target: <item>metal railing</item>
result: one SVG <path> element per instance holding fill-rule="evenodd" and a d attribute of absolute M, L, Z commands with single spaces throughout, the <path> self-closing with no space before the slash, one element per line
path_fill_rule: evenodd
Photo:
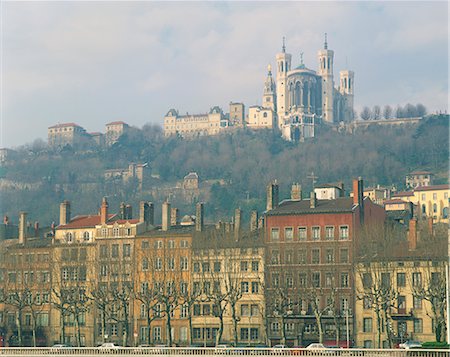
<path fill-rule="evenodd" d="M 4 357 L 15 356 L 59 356 L 63 355 L 72 356 L 96 356 L 100 355 L 129 356 L 145 355 L 150 356 L 170 355 L 171 356 L 184 356 L 188 355 L 195 356 L 199 355 L 204 356 L 216 357 L 220 355 L 235 356 L 312 356 L 334 356 L 351 357 L 355 356 L 368 357 L 450 357 L 450 350 L 422 349 L 401 350 L 399 349 L 340 349 L 336 348 L 318 349 L 292 348 L 244 348 L 212 347 L 208 348 L 200 347 L 80 347 L 19 348 L 21 347 L 5 348 L 0 348 L 0 356 Z"/>

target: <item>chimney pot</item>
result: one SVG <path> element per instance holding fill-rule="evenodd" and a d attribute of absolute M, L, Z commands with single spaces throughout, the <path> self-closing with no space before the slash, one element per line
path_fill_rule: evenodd
<path fill-rule="evenodd" d="M 69 223 L 71 218 L 71 210 L 70 203 L 68 200 L 64 200 L 60 205 L 60 225 L 65 225 Z"/>
<path fill-rule="evenodd" d="M 250 229 L 253 232 L 257 230 L 258 228 L 258 211 L 254 210 L 251 212 Z"/>
<path fill-rule="evenodd" d="M 179 220 L 179 212 L 178 208 L 171 208 L 171 226 L 176 226 L 178 224 Z"/>
<path fill-rule="evenodd" d="M 294 201 L 300 201 L 302 198 L 302 194 L 301 185 L 297 183 L 294 183 L 291 188 L 291 200 Z"/>
<path fill-rule="evenodd" d="M 23 211 L 22 210 L 19 214 L 19 243 L 21 244 L 25 244 L 27 236 L 27 223 L 26 219 L 27 217 L 27 213 Z"/>
<path fill-rule="evenodd" d="M 107 198 L 103 196 L 102 203 L 100 211 L 101 220 L 101 224 L 106 224 L 106 223 L 108 219 L 108 210 L 109 204 L 108 206 Z"/>
<path fill-rule="evenodd" d="M 279 191 L 279 187 L 276 180 L 272 182 L 267 186 L 267 199 L 266 210 L 269 211 L 277 207 L 279 202 L 279 196 L 278 198 Z"/>
<path fill-rule="evenodd" d="M 171 210 L 170 203 L 166 201 L 162 204 L 162 228 L 160 228 L 164 231 L 166 231 L 170 228 Z"/>
<path fill-rule="evenodd" d="M 235 241 L 238 241 L 240 236 L 241 223 L 242 211 L 239 207 L 235 210 L 234 229 Z"/>

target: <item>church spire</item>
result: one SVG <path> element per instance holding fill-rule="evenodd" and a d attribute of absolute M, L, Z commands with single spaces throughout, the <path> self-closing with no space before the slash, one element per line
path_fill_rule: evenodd
<path fill-rule="evenodd" d="M 327 38 L 327 33 L 325 33 L 324 38 L 325 36 L 324 43 L 324 49 L 328 49 Z"/>

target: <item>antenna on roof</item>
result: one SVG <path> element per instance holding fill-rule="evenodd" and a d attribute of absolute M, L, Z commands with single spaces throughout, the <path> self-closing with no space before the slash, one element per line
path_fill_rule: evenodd
<path fill-rule="evenodd" d="M 316 176 L 315 175 L 313 171 L 312 171 L 310 175 L 307 176 L 308 179 L 309 177 L 312 181 L 312 186 L 314 191 L 315 185 L 317 183 L 317 179 L 320 177 Z"/>
<path fill-rule="evenodd" d="M 328 48 L 327 39 L 327 33 L 325 33 L 325 34 L 324 38 L 325 36 L 324 43 L 324 49 L 327 49 Z"/>

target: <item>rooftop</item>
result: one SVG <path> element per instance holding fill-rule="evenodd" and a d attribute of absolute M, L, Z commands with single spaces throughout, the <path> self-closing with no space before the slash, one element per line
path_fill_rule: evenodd
<path fill-rule="evenodd" d="M 81 127 L 81 126 L 75 123 L 60 123 L 62 124 L 58 124 L 48 127 L 48 129 L 54 128 L 69 127 Z"/>
<path fill-rule="evenodd" d="M 414 189 L 416 191 L 428 191 L 439 190 L 443 190 L 450 189 L 450 185 L 448 184 L 443 184 L 441 185 L 421 186 Z"/>
<path fill-rule="evenodd" d="M 353 198 L 343 197 L 345 198 L 338 198 L 330 200 L 316 200 L 315 208 L 310 208 L 310 199 L 308 199 L 297 201 L 285 200 L 280 203 L 279 206 L 270 211 L 267 212 L 267 215 L 278 215 L 301 214 L 331 213 L 349 213 L 353 211 Z"/>

